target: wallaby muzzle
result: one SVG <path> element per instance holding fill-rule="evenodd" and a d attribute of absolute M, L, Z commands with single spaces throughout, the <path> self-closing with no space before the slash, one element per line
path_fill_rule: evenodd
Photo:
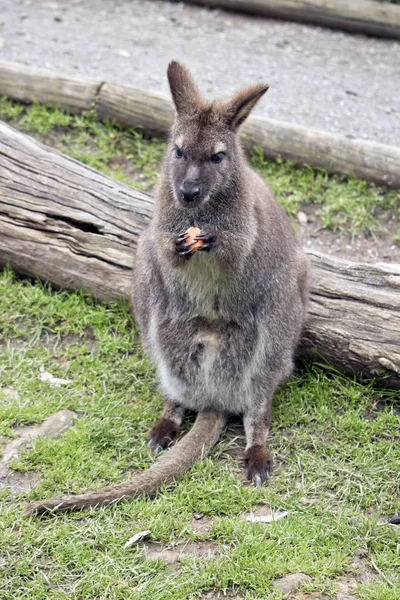
<path fill-rule="evenodd" d="M 182 205 L 189 207 L 197 206 L 201 201 L 201 189 L 198 184 L 194 181 L 190 180 L 185 180 L 180 187 L 179 194 L 179 199 Z"/>

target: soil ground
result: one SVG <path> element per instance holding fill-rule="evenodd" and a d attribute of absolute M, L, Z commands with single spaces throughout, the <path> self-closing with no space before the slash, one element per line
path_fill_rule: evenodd
<path fill-rule="evenodd" d="M 102 80 L 119 82 L 155 92 L 168 93 L 165 71 L 169 61 L 174 58 L 185 62 L 193 71 L 203 91 L 210 96 L 226 95 L 254 80 L 266 79 L 271 86 L 266 99 L 256 111 L 265 116 L 352 136 L 398 145 L 400 141 L 399 97 L 400 93 L 400 43 L 300 24 L 247 16 L 178 3 L 156 0 L 77 0 L 71 2 L 31 0 L 0 0 L 0 58 Z"/>

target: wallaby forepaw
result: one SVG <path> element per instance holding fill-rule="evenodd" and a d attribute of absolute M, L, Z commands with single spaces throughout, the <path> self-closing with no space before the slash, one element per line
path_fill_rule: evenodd
<path fill-rule="evenodd" d="M 216 240 L 216 233 L 212 231 L 201 231 L 200 234 L 195 237 L 195 240 L 203 242 L 203 244 L 199 249 L 199 250 L 204 251 L 209 251 L 215 246 Z"/>
<path fill-rule="evenodd" d="M 264 482 L 269 479 L 272 468 L 272 458 L 270 453 L 265 446 L 256 444 L 249 447 L 244 454 L 244 461 L 248 480 L 253 482 L 255 486 L 260 486 Z"/>
<path fill-rule="evenodd" d="M 216 234 L 212 232 L 201 231 L 198 227 L 191 227 L 176 239 L 175 246 L 178 253 L 185 258 L 189 258 L 200 251 L 210 251 L 215 244 Z"/>
<path fill-rule="evenodd" d="M 196 238 L 202 231 L 197 227 L 191 227 L 177 238 L 175 245 L 178 253 L 182 256 L 186 258 L 190 258 L 194 254 L 198 252 L 203 246 L 203 241 L 197 240 Z"/>
<path fill-rule="evenodd" d="M 149 439 L 148 446 L 156 453 L 158 453 L 165 449 L 177 440 L 179 432 L 179 427 L 176 422 L 171 419 L 165 418 L 161 418 L 156 423 L 151 430 L 149 434 Z"/>

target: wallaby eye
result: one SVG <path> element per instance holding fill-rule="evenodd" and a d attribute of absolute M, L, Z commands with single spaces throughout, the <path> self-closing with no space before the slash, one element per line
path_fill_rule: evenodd
<path fill-rule="evenodd" d="M 178 158 L 182 158 L 183 156 L 183 152 L 180 148 L 176 146 L 175 149 L 175 156 Z"/>
<path fill-rule="evenodd" d="M 225 153 L 223 152 L 219 152 L 217 153 L 212 155 L 211 157 L 211 161 L 214 163 L 220 163 L 223 159 L 225 157 Z"/>

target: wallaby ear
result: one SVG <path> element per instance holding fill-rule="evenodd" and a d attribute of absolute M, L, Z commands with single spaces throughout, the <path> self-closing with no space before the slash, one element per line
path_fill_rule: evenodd
<path fill-rule="evenodd" d="M 230 126 L 234 129 L 238 128 L 246 119 L 258 101 L 266 92 L 269 88 L 268 84 L 264 83 L 257 83 L 237 93 L 232 99 L 227 102 L 227 116 Z"/>
<path fill-rule="evenodd" d="M 178 62 L 176 61 L 169 62 L 167 73 L 172 96 L 178 115 L 191 113 L 202 103 L 202 97 L 188 69 Z"/>

